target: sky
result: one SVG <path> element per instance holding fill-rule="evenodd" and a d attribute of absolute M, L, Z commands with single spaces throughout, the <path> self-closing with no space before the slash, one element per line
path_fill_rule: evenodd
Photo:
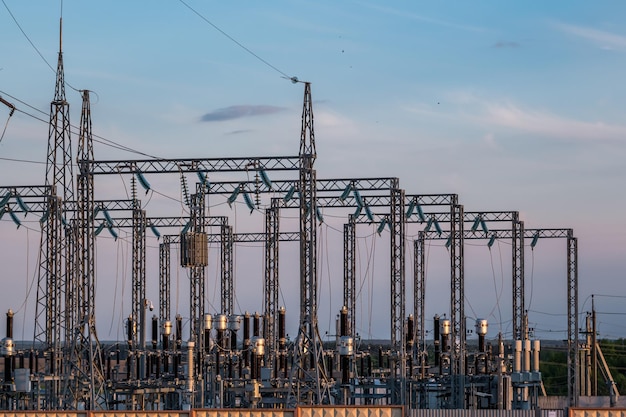
<path fill-rule="evenodd" d="M 44 184 L 50 102 L 53 98 L 59 38 L 59 17 L 64 18 L 62 43 L 67 96 L 73 125 L 78 126 L 81 104 L 79 90 L 90 89 L 96 160 L 119 159 L 266 156 L 296 156 L 299 150 L 304 84 L 290 82 L 291 76 L 312 83 L 317 178 L 398 178 L 406 194 L 457 194 L 466 211 L 519 211 L 526 228 L 572 228 L 578 240 L 580 326 L 594 299 L 600 337 L 613 338 L 626 336 L 623 260 L 626 254 L 625 192 L 626 166 L 626 85 L 622 82 L 626 63 L 625 3 L 616 1 L 523 2 L 325 1 L 212 1 L 184 0 L 85 2 L 81 1 L 3 0 L 0 6 L 0 95 L 19 109 L 10 118 L 8 107 L 0 105 L 0 127 L 6 128 L 0 144 L 0 186 Z M 25 216 L 19 229 L 7 214 L 0 220 L 1 308 L 16 311 L 15 338 L 29 340 L 33 326 L 40 233 L 36 213 Z M 500 241 L 489 250 L 485 241 L 466 242 L 465 259 L 466 313 L 470 330 L 476 317 L 490 321 L 489 337 L 511 336 L 510 242 Z M 526 303 L 535 338 L 565 339 L 567 334 L 566 241 L 546 240 L 526 250 Z M 361 225 L 358 230 L 358 285 L 357 330 L 363 338 L 389 338 L 389 233 L 376 234 L 376 225 Z M 97 240 L 97 324 L 100 340 L 124 340 L 123 320 L 130 312 L 130 236 L 122 230 L 117 240 L 103 232 Z M 330 339 L 342 301 L 342 226 L 351 210 L 326 210 L 318 232 L 320 334 Z M 235 248 L 236 311 L 262 311 L 263 247 L 243 243 Z M 428 330 L 433 314 L 449 315 L 449 256 L 441 241 L 428 243 L 426 312 Z M 185 215 L 179 175 L 150 175 L 151 191 L 139 193 L 147 215 Z M 288 333 L 295 335 L 298 319 L 297 244 L 281 244 L 281 302 L 288 310 Z M 227 215 L 236 232 L 264 230 L 263 209 L 250 212 L 240 198 L 231 208 L 218 196 L 210 198 L 210 215 Z M 96 199 L 128 199 L 131 179 L 113 175 L 96 178 Z M 155 303 L 158 298 L 158 240 L 148 232 L 147 294 Z M 210 248 L 206 301 L 211 314 L 219 313 L 217 248 Z M 188 279 L 180 267 L 173 274 L 172 309 L 188 318 Z M 407 313 L 412 312 L 412 241 L 424 225 L 407 225 Z M 297 231 L 296 213 L 283 212 L 280 225 Z M 137 152 L 129 152 L 109 145 L 111 140 Z"/>

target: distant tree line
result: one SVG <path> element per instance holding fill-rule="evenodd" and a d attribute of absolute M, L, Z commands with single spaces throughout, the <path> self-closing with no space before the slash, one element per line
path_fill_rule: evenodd
<path fill-rule="evenodd" d="M 547 395 L 552 396 L 563 396 L 567 395 L 567 355 L 565 349 L 543 347 L 540 356 L 540 369 L 542 374 L 542 378 Z M 609 340 L 603 339 L 598 341 L 619 392 L 623 395 L 626 391 L 626 339 L 622 338 L 614 340 Z M 603 373 L 598 368 L 598 395 L 605 396 L 609 394 L 609 389 L 603 378 Z M 598 367 L 602 366 L 598 360 Z"/>

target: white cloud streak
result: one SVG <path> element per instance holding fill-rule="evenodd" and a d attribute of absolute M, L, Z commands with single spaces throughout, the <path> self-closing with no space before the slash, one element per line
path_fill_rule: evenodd
<path fill-rule="evenodd" d="M 626 50 L 626 36 L 616 34 L 609 32 L 587 27 L 576 25 L 561 23 L 554 23 L 554 27 L 562 32 L 590 41 L 597 44 L 604 49 L 615 49 Z"/>
<path fill-rule="evenodd" d="M 462 91 L 447 95 L 451 105 L 447 108 L 457 108 L 446 116 L 438 116 L 452 118 L 458 121 L 463 119 L 472 124 L 482 126 L 488 130 L 492 136 L 497 133 L 491 130 L 497 127 L 539 135 L 543 137 L 562 140 L 597 141 L 626 141 L 626 125 L 614 124 L 600 120 L 594 121 L 583 120 L 562 116 L 550 111 L 523 106 L 506 99 L 496 99 L 481 97 L 470 92 Z M 416 114 L 427 115 L 435 111 L 435 107 L 414 107 L 407 109 Z"/>
<path fill-rule="evenodd" d="M 570 119 L 546 112 L 524 109 L 509 103 L 504 104 L 492 103 L 485 106 L 484 120 L 492 125 L 497 125 L 560 139 L 593 140 L 626 140 L 626 126 L 608 124 L 601 121 L 593 122 Z"/>
<path fill-rule="evenodd" d="M 486 32 L 485 28 L 474 26 L 433 18 L 403 10 L 379 5 L 366 2 L 360 2 L 359 5 L 390 15 L 408 19 L 415 21 L 428 23 L 434 25 L 472 32 Z"/>

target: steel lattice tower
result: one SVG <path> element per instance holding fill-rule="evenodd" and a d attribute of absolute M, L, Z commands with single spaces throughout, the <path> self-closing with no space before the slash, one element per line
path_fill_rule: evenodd
<path fill-rule="evenodd" d="M 320 404 L 327 394 L 322 392 L 328 388 L 322 355 L 323 351 L 317 323 L 317 286 L 318 282 L 316 262 L 316 212 L 317 208 L 316 187 L 316 173 L 313 167 L 316 157 L 316 153 L 313 124 L 313 115 L 310 83 L 306 82 L 305 86 L 301 136 L 299 156 L 300 160 L 300 176 L 299 180 L 300 194 L 299 204 L 300 216 L 300 324 L 298 334 L 294 344 L 294 362 L 291 374 L 291 386 L 293 399 L 297 403 Z M 299 388 L 296 383 L 302 384 Z"/>
<path fill-rule="evenodd" d="M 578 331 L 578 251 L 577 238 L 573 236 L 573 231 L 569 230 L 567 234 L 567 273 L 568 335 L 568 353 L 567 357 L 568 375 L 568 391 L 569 407 L 578 407 L 580 394 L 579 389 L 579 365 L 578 360 L 579 356 Z"/>
<path fill-rule="evenodd" d="M 356 285 L 356 220 L 354 215 L 350 215 L 348 223 L 344 224 L 343 232 L 344 256 L 344 291 L 343 302 L 344 306 L 348 308 L 348 334 L 356 338 L 356 319 L 355 315 L 356 309 L 356 296 L 357 292 Z"/>
<path fill-rule="evenodd" d="M 93 228 L 95 211 L 94 194 L 94 181 L 93 176 L 89 171 L 89 161 L 94 160 L 92 125 L 89 94 L 89 90 L 82 90 L 82 106 L 78 148 L 79 174 L 77 178 L 77 189 L 78 193 L 77 208 L 77 223 L 78 227 L 76 251 L 76 311 L 77 317 L 75 327 L 73 331 L 73 352 L 71 357 L 74 362 L 73 377 L 75 384 L 75 390 L 73 394 L 75 401 L 79 401 L 82 395 L 86 403 L 85 407 L 89 409 L 106 408 L 105 402 L 106 398 L 101 351 L 95 325 L 95 233 Z"/>
<path fill-rule="evenodd" d="M 62 20 L 60 20 L 60 37 L 55 90 L 55 94 L 50 106 L 49 132 L 46 165 L 46 186 L 52 186 L 47 211 L 41 224 L 41 259 L 39 271 L 34 342 L 43 346 L 45 358 L 45 371 L 53 377 L 45 383 L 45 408 L 52 409 L 66 406 L 58 403 L 61 399 L 62 385 L 69 380 L 63 377 L 69 369 L 61 369 L 69 364 L 69 360 L 64 360 L 64 356 L 69 356 L 69 349 L 63 349 L 63 338 L 67 343 L 73 328 L 71 309 L 65 305 L 68 299 L 72 300 L 75 285 L 72 275 L 74 269 L 71 263 L 72 257 L 72 248 L 75 242 L 75 233 L 70 226 L 71 222 L 66 213 L 65 202 L 74 201 L 69 111 L 69 104 L 66 100 L 62 48 Z"/>
<path fill-rule="evenodd" d="M 266 358 L 274 358 L 277 349 L 276 342 L 276 325 L 275 318 L 278 317 L 279 259 L 279 208 L 276 200 L 272 200 L 271 207 L 265 210 L 265 232 L 266 236 L 265 247 L 265 279 L 264 294 L 265 306 L 264 321 L 267 350 Z M 274 366 L 278 366 L 277 362 Z"/>
<path fill-rule="evenodd" d="M 390 297 L 391 313 L 391 347 L 395 358 L 392 372 L 394 385 L 391 398 L 392 404 L 403 404 L 405 393 L 404 384 L 406 372 L 405 335 L 403 324 L 405 313 L 405 218 L 404 204 L 405 194 L 403 189 L 392 189 L 390 201 L 390 207 L 391 219 L 390 223 L 391 231 L 391 263 L 390 267 L 391 285 Z"/>
<path fill-rule="evenodd" d="M 165 321 L 170 321 L 171 306 L 170 308 L 171 278 L 171 263 L 170 256 L 171 243 L 170 245 L 171 236 L 163 236 L 163 242 L 159 244 L 159 314 L 161 330 L 163 333 Z"/>
<path fill-rule="evenodd" d="M 452 408 L 464 408 L 465 376 L 465 352 L 466 332 L 464 306 L 465 301 L 464 282 L 463 226 L 463 206 L 457 204 L 452 206 L 451 211 L 450 234 L 451 238 L 450 253 L 451 270 L 452 274 L 451 281 L 451 320 L 452 329 L 451 336 L 452 340 L 451 361 L 452 387 L 451 400 Z"/>
<path fill-rule="evenodd" d="M 513 297 L 512 301 L 513 313 L 513 340 L 523 340 L 528 337 L 527 333 L 525 316 L 524 263 L 524 222 L 519 220 L 517 213 L 512 223 L 512 250 L 513 254 L 512 261 Z"/>
<path fill-rule="evenodd" d="M 233 227 L 227 224 L 227 218 L 223 218 L 220 228 L 221 242 L 221 306 L 221 313 L 230 317 L 234 312 L 234 287 L 233 264 Z"/>
<path fill-rule="evenodd" d="M 426 349 L 425 332 L 425 303 L 426 265 L 425 235 L 423 231 L 419 231 L 418 238 L 414 242 L 414 285 L 413 289 L 414 307 L 414 320 L 415 324 L 414 331 L 414 351 L 417 350 L 418 362 L 420 366 L 420 377 L 423 378 L 424 376 Z M 415 356 L 414 352 L 410 353 Z"/>
<path fill-rule="evenodd" d="M 145 309 L 146 289 L 146 262 L 145 255 L 146 235 L 145 230 L 146 216 L 145 212 L 141 207 L 141 202 L 137 197 L 137 190 L 135 177 L 132 177 L 131 182 L 132 208 L 132 272 L 131 276 L 132 298 L 132 319 L 134 324 L 132 345 L 136 349 L 143 349 L 142 345 L 145 341 L 144 336 L 144 323 L 139 323 Z M 139 325 L 139 335 L 136 333 Z"/>

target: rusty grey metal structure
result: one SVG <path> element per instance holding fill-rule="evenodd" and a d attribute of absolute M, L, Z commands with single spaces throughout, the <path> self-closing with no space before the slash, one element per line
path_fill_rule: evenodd
<path fill-rule="evenodd" d="M 404 319 L 406 311 L 405 243 L 407 226 L 415 204 L 423 204 L 430 197 L 406 195 L 395 178 L 385 184 L 386 179 L 317 180 L 314 167 L 316 156 L 310 83 L 305 83 L 300 147 L 298 157 L 213 158 L 95 161 L 91 139 L 91 117 L 88 91 L 83 91 L 83 108 L 78 159 L 79 170 L 77 195 L 74 199 L 69 118 L 69 106 L 65 98 L 62 51 L 60 46 L 55 97 L 51 105 L 44 201 L 35 203 L 43 213 L 41 255 L 37 300 L 35 339 L 45 348 L 46 378 L 37 392 L 44 392 L 44 408 L 100 408 L 106 401 L 99 344 L 95 328 L 95 242 L 97 209 L 116 206 L 132 212 L 131 218 L 115 219 L 107 227 L 129 227 L 132 231 L 132 303 L 130 345 L 138 350 L 139 367 L 130 366 L 130 379 L 143 379 L 145 366 L 146 252 L 146 227 L 164 225 L 185 229 L 182 235 L 164 237 L 159 249 L 159 315 L 163 323 L 170 315 L 170 243 L 186 238 L 186 233 L 205 234 L 207 226 L 220 226 L 220 231 L 210 236 L 221 241 L 221 313 L 234 315 L 233 243 L 237 241 L 265 241 L 265 332 L 271 357 L 276 350 L 276 325 L 273 320 L 278 314 L 279 262 L 278 241 L 298 239 L 300 246 L 300 319 L 292 356 L 294 364 L 288 383 L 287 405 L 328 403 L 334 399 L 333 382 L 325 367 L 323 349 L 317 323 L 318 277 L 316 253 L 318 207 L 358 207 L 357 213 L 350 215 L 344 229 L 344 304 L 348 307 L 350 322 L 348 333 L 354 334 L 356 294 L 355 269 L 356 224 L 364 220 L 363 207 L 385 207 L 389 212 L 365 215 L 371 224 L 373 218 L 386 221 L 390 229 L 390 308 L 391 346 L 388 401 L 405 404 L 407 367 Z M 421 215 L 419 221 L 429 223 L 432 219 L 449 222 L 448 241 L 451 272 L 450 314 L 452 321 L 452 363 L 450 384 L 453 408 L 464 406 L 465 383 L 464 242 L 468 216 L 453 194 L 441 200 L 441 195 L 432 199 L 449 206 L 450 212 Z M 144 186 L 142 174 L 184 173 L 245 172 L 257 170 L 255 180 L 198 184 L 189 202 L 190 218 L 148 218 L 137 195 L 137 179 Z M 206 216 L 206 195 L 224 193 L 249 187 L 256 193 L 256 208 L 260 208 L 260 171 L 297 171 L 298 179 L 275 181 L 273 192 L 299 193 L 294 200 L 274 199 L 265 211 L 265 233 L 236 234 L 225 218 L 211 219 Z M 554 235 L 537 231 L 533 237 L 554 237 L 565 230 L 568 244 L 568 390 L 572 405 L 577 405 L 577 241 L 570 229 L 559 229 Z M 203 322 L 205 311 L 205 263 L 190 263 L 190 337 L 189 364 L 204 351 Z M 513 317 L 514 335 L 525 335 L 524 290 L 524 225 L 515 214 L 510 232 L 513 243 Z M 127 205 L 117 202 L 98 203 L 94 198 L 94 175 L 131 174 L 132 201 Z M 424 259 L 423 241 L 434 231 L 423 230 L 415 244 L 414 310 L 420 312 L 417 331 L 423 341 Z M 370 182 L 368 190 L 389 189 L 389 195 L 373 195 L 338 198 L 327 193 L 344 190 L 360 181 Z M 299 210 L 299 232 L 280 233 L 279 209 L 296 206 Z M 189 375 L 187 390 L 192 392 L 194 382 Z M 488 213 L 479 213 L 486 220 Z M 140 332 L 135 331 L 139 320 Z"/>
<path fill-rule="evenodd" d="M 265 233 L 238 233 L 234 235 L 234 242 L 265 242 L 265 275 L 264 298 L 265 302 L 264 325 L 264 331 L 266 342 L 266 360 L 275 357 L 276 331 L 273 318 L 278 316 L 278 242 L 299 240 L 299 232 L 279 232 L 279 216 L 281 208 L 300 208 L 299 197 L 294 197 L 298 185 L 297 181 L 281 180 L 272 182 L 271 190 L 275 192 L 286 192 L 285 198 L 272 198 L 270 207 L 265 210 Z M 357 198 L 351 195 L 346 194 L 346 190 L 359 190 L 364 192 L 388 190 L 390 194 L 399 182 L 397 178 L 345 178 L 341 179 L 317 179 L 317 208 L 358 208 Z M 235 182 L 213 182 L 208 185 L 208 194 L 221 194 L 238 187 L 245 187 L 247 183 Z M 390 206 L 390 195 L 385 196 L 367 195 L 362 198 L 367 201 L 368 206 Z M 217 241 L 217 235 L 208 235 L 211 242 Z M 351 313 L 352 320 L 350 328 L 354 329 L 354 313 Z M 350 304 L 351 297 L 344 297 L 344 302 Z M 341 191 L 345 194 L 340 196 Z M 389 218 L 389 214 L 384 217 Z M 348 286 L 344 286 L 344 291 Z"/>
<path fill-rule="evenodd" d="M 45 185 L 52 186 L 48 204 L 46 220 L 42 222 L 41 249 L 37 294 L 36 317 L 34 341 L 45 346 L 45 371 L 51 377 L 45 382 L 46 408 L 70 407 L 75 399 L 65 397 L 71 388 L 69 379 L 62 376 L 70 374 L 71 360 L 69 349 L 64 349 L 64 341 L 69 343 L 74 326 L 72 322 L 71 301 L 68 309 L 67 303 L 74 295 L 75 284 L 73 276 L 74 267 L 71 263 L 72 257 L 72 249 L 76 239 L 75 230 L 71 226 L 71 212 L 66 210 L 65 201 L 74 201 L 74 195 L 69 112 L 69 105 L 65 96 L 65 88 L 61 30 L 60 33 L 56 77 L 55 94 L 50 106 L 50 113 Z"/>
<path fill-rule="evenodd" d="M 299 156 L 300 160 L 299 198 L 300 226 L 300 315 L 299 328 L 294 345 L 293 358 L 294 364 L 292 368 L 290 380 L 291 384 L 288 406 L 293 402 L 297 404 L 321 404 L 329 395 L 328 377 L 322 355 L 323 350 L 317 322 L 317 298 L 318 284 L 316 250 L 317 236 L 316 224 L 317 204 L 317 197 L 316 173 L 314 166 L 316 155 L 311 88 L 310 82 L 305 84 Z"/>
<path fill-rule="evenodd" d="M 159 307 L 160 331 L 162 336 L 164 333 L 165 322 L 171 320 L 170 313 L 171 315 L 171 253 L 172 235 L 164 235 L 162 241 L 159 245 Z"/>
<path fill-rule="evenodd" d="M 451 388 L 451 404 L 453 408 L 464 408 L 465 400 L 465 365 L 466 331 L 464 305 L 465 301 L 464 284 L 463 225 L 463 205 L 456 204 L 452 208 L 452 218 L 450 224 L 450 234 L 452 237 L 452 241 L 449 247 L 452 276 L 451 283 L 451 319 L 450 317 L 452 327 L 451 336 L 452 341 L 451 360 L 451 369 L 452 373 Z"/>
<path fill-rule="evenodd" d="M 95 267 L 95 230 L 93 226 L 93 219 L 96 207 L 94 199 L 95 194 L 93 176 L 89 174 L 86 164 L 84 162 L 78 166 L 76 211 L 77 217 L 77 241 L 75 252 L 77 257 L 76 266 L 76 281 L 75 296 L 77 317 L 73 331 L 71 356 L 74 366 L 73 373 L 73 396 L 75 400 L 84 402 L 87 409 L 106 409 L 106 388 L 101 348 L 97 333 L 95 319 L 95 290 L 96 286 Z M 89 90 L 82 90 L 82 106 L 78 147 L 78 159 L 84 161 L 94 159 L 90 101 Z"/>
<path fill-rule="evenodd" d="M 140 323 L 140 318 L 144 315 L 146 295 L 146 259 L 145 255 L 146 245 L 146 213 L 141 207 L 141 202 L 137 197 L 137 189 L 135 176 L 131 177 L 131 192 L 133 204 L 132 209 L 132 262 L 131 285 L 132 291 L 131 316 L 133 325 L 132 332 L 133 337 L 132 342 L 133 349 L 145 349 L 145 334 L 144 323 Z"/>
<path fill-rule="evenodd" d="M 407 211 L 407 223 L 426 223 L 425 231 L 418 232 L 418 238 L 414 244 L 414 253 L 413 264 L 414 268 L 413 295 L 414 339 L 416 339 L 414 346 L 417 350 L 421 347 L 422 350 L 417 352 L 419 359 L 423 362 L 425 354 L 425 332 L 424 301 L 425 257 L 423 240 L 424 233 L 428 232 L 431 228 L 431 221 L 446 222 L 450 223 L 458 219 L 454 217 L 454 207 L 458 205 L 458 195 L 454 194 L 425 194 L 423 195 L 407 195 L 407 201 L 409 208 Z M 448 213 L 433 214 L 430 210 L 424 213 L 422 206 L 431 207 L 435 207 L 440 206 L 448 208 Z M 458 281 L 457 270 L 451 268 L 451 282 Z M 456 245 L 455 236 L 451 234 L 449 245 Z M 415 211 L 417 217 L 411 218 Z M 438 233 L 437 230 L 432 233 Z"/>
<path fill-rule="evenodd" d="M 465 408 L 465 376 L 466 338 L 464 303 L 465 298 L 464 283 L 464 238 L 476 238 L 477 227 L 479 223 L 498 221 L 512 222 L 511 231 L 513 243 L 513 294 L 515 307 L 516 294 L 523 293 L 523 241 L 519 245 L 520 236 L 519 231 L 521 226 L 517 212 L 487 212 L 465 213 L 462 206 L 453 204 L 450 216 L 450 228 L 448 232 L 446 245 L 450 251 L 451 271 L 451 335 L 453 342 L 451 353 L 451 398 L 450 407 L 455 408 Z M 424 309 L 423 302 L 425 298 L 424 283 L 424 240 L 429 236 L 441 236 L 443 232 L 439 231 L 426 231 L 419 234 L 415 244 L 414 271 L 415 275 L 414 288 L 414 313 L 417 325 L 416 330 L 418 345 L 424 343 Z M 445 221 L 446 213 L 431 214 L 436 220 Z M 466 231 L 463 226 L 467 222 L 474 222 L 472 228 Z M 485 231 L 479 238 L 488 238 Z M 522 290 L 518 289 L 517 285 L 521 286 Z M 514 315 L 517 310 L 514 306 Z"/>
<path fill-rule="evenodd" d="M 391 194 L 390 217 L 391 275 L 391 346 L 394 358 L 392 369 L 392 391 L 391 400 L 393 404 L 404 404 L 406 391 L 405 386 L 406 364 L 404 320 L 406 307 L 405 306 L 405 212 L 404 204 L 405 194 L 403 189 L 393 189 Z"/>
<path fill-rule="evenodd" d="M 222 247 L 221 256 L 222 285 L 221 292 L 221 311 L 223 314 L 230 315 L 234 314 L 234 287 L 233 264 L 233 230 L 232 226 L 228 225 L 227 221 L 225 217 L 220 227 Z"/>
<path fill-rule="evenodd" d="M 222 313 L 232 314 L 233 264 L 232 262 L 233 240 L 232 226 L 228 226 L 228 218 L 223 216 L 203 216 L 202 231 L 209 227 L 219 227 L 219 234 L 207 234 L 208 242 L 220 242 L 221 271 L 220 286 Z M 170 292 L 171 286 L 171 244 L 181 244 L 181 235 L 164 235 L 162 243 L 159 244 L 159 317 L 161 325 L 170 320 L 171 308 Z M 194 306 L 190 311 L 191 316 L 197 323 L 190 327 L 192 335 L 197 339 L 200 346 L 204 346 L 200 336 L 202 333 L 201 322 L 206 312 L 204 306 L 200 309 L 199 303 L 204 304 L 204 276 L 202 283 L 193 281 L 192 295 L 190 300 Z M 186 227 L 186 219 L 178 217 L 160 217 L 156 218 L 148 218 L 148 224 L 156 228 L 163 227 L 175 227 L 179 229 Z M 205 275 L 204 268 L 199 266 L 195 267 L 202 270 Z M 196 300 L 202 296 L 202 301 Z M 229 313 L 224 311 L 229 308 Z M 226 301 L 228 297 L 232 301 Z"/>
<path fill-rule="evenodd" d="M 109 175 L 113 174 L 138 176 L 148 174 L 162 174 L 173 173 L 177 174 L 192 173 L 200 173 L 204 175 L 215 172 L 247 172 L 251 166 L 270 171 L 294 171 L 299 170 L 299 157 L 256 157 L 252 158 L 213 158 L 128 160 L 94 161 L 88 161 L 89 171 L 92 175 Z M 222 298 L 222 308 L 232 311 L 232 260 L 230 252 L 222 251 L 222 270 L 225 275 L 222 280 L 223 289 Z M 134 269 L 133 273 L 137 280 L 134 287 L 133 306 L 133 316 L 142 312 L 145 294 L 141 289 L 145 283 L 141 266 L 138 262 Z M 142 252 L 140 247 L 145 239 L 145 228 L 149 223 L 157 227 L 163 223 L 159 222 L 142 220 L 139 215 L 135 214 L 134 252 L 137 257 Z M 199 307 L 201 293 L 200 286 L 204 287 L 202 280 L 197 280 L 196 290 L 191 295 L 192 310 L 195 317 L 190 317 L 191 323 L 201 323 L 204 313 L 200 314 Z M 224 222 L 222 231 L 226 237 L 232 234 L 232 229 Z M 198 201 L 198 206 L 204 206 L 206 202 L 204 198 Z M 203 343 L 195 343 L 195 350 L 199 351 Z M 164 221 L 180 221 L 180 217 Z M 206 189 L 201 193 L 208 194 Z M 223 239 L 224 243 L 229 240 Z"/>
<path fill-rule="evenodd" d="M 204 328 L 205 300 L 205 293 L 206 263 L 204 259 L 198 259 L 197 253 L 193 253 L 194 257 L 193 261 L 188 265 L 190 285 L 189 313 L 190 321 L 190 339 L 197 345 L 196 352 L 204 352 L 204 338 L 202 337 Z M 203 184 L 197 184 L 196 193 L 190 196 L 191 204 L 190 219 L 189 221 L 191 226 L 187 235 L 194 240 L 198 237 L 205 236 L 205 188 Z M 194 252 L 196 251 L 196 247 L 197 242 L 194 242 Z M 185 233 L 181 233 L 181 238 L 185 238 Z M 202 251 L 206 248 L 198 248 Z"/>
<path fill-rule="evenodd" d="M 368 208 L 375 207 L 384 207 L 390 210 L 391 202 L 391 196 L 398 187 L 399 182 L 398 178 L 361 178 L 317 179 L 317 208 L 329 208 L 356 209 L 355 214 L 349 215 L 348 219 L 354 217 L 355 224 L 365 222 L 372 224 L 372 220 L 362 213 L 365 204 Z M 351 267 L 354 258 L 355 242 L 349 241 L 356 238 L 350 225 L 344 226 L 344 292 L 343 303 L 348 309 L 348 332 L 352 337 L 356 337 L 355 314 L 356 305 L 355 290 L 355 267 Z M 277 199 L 272 202 L 278 208 L 297 208 L 299 204 L 298 199 Z M 404 251 L 391 251 L 392 256 L 397 253 L 396 259 L 399 263 L 403 263 Z M 370 195 L 371 191 L 388 191 L 389 195 Z M 391 216 L 390 212 L 382 215 L 386 221 L 390 221 Z M 390 276 L 394 277 L 393 273 L 398 269 L 394 267 L 391 271 Z M 359 197 L 350 194 L 350 191 L 355 192 Z M 345 251 L 354 248 L 350 253 Z M 361 191 L 368 195 L 360 195 Z M 334 193 L 342 193 L 339 197 Z M 402 320 L 396 316 L 394 320 Z M 332 195 L 320 195 L 329 193 Z"/>
<path fill-rule="evenodd" d="M 279 302 L 279 236 L 280 232 L 279 213 L 279 209 L 276 200 L 272 200 L 271 206 L 265 210 L 265 241 L 264 276 L 265 280 L 264 291 L 264 332 L 266 339 L 267 353 L 266 360 L 271 358 L 274 369 L 278 369 L 279 365 L 275 354 L 277 350 L 276 328 L 277 324 L 275 320 L 278 316 Z"/>
<path fill-rule="evenodd" d="M 136 213 L 131 218 L 111 216 L 111 227 L 118 228 L 131 228 L 133 235 L 133 243 L 136 239 L 145 242 L 146 236 L 146 227 L 183 229 L 195 223 L 196 230 L 204 230 L 208 227 L 220 227 L 221 237 L 225 230 L 233 230 L 228 224 L 228 218 L 223 216 L 205 216 L 203 210 L 189 218 L 181 217 L 146 217 L 144 213 L 141 219 L 143 226 L 140 231 L 136 226 L 138 222 Z M 171 256 L 170 244 L 180 244 L 182 235 L 165 235 L 159 247 L 159 319 L 163 322 L 170 319 L 170 301 L 169 297 Z M 190 332 L 191 336 L 197 340 L 197 346 L 203 346 L 200 336 L 203 330 L 202 323 L 204 315 L 204 266 L 199 265 L 190 268 Z M 137 314 L 137 320 L 134 325 L 139 328 L 139 332 L 134 331 L 133 345 L 141 345 L 145 341 L 141 339 L 141 329 L 139 319 L 146 307 L 145 290 L 145 275 L 139 272 L 137 267 L 135 272 L 142 282 L 133 286 L 138 288 L 137 294 L 133 296 L 133 314 Z M 221 280 L 222 294 L 232 287 L 232 263 L 222 263 Z M 222 245 L 222 259 L 232 259 L 232 245 L 229 240 L 220 238 Z M 138 248 L 133 253 L 133 257 L 146 258 L 145 243 L 132 246 Z M 191 196 L 193 201 L 206 197 L 202 192 Z M 133 264 L 137 266 L 137 261 L 133 259 Z M 201 204 L 197 205 L 200 210 Z"/>
<path fill-rule="evenodd" d="M 577 406 L 579 399 L 579 381 L 578 340 L 579 336 L 578 325 L 578 256 L 577 239 L 573 234 L 573 229 L 525 229 L 523 222 L 519 220 L 518 212 L 480 212 L 470 214 L 470 218 L 466 218 L 465 221 L 472 221 L 471 216 L 482 216 L 484 220 L 497 221 L 511 221 L 511 229 L 499 229 L 490 231 L 491 235 L 501 239 L 511 239 L 513 243 L 512 247 L 513 299 L 513 321 L 519 323 L 519 330 L 513 335 L 521 340 L 528 336 L 525 322 L 526 314 L 518 312 L 524 309 L 524 268 L 523 264 L 524 252 L 524 239 L 533 239 L 533 248 L 538 239 L 552 239 L 557 238 L 566 239 L 567 247 L 567 318 L 568 324 L 567 355 L 568 377 L 568 401 L 571 406 Z M 433 231 L 429 231 L 421 233 L 418 240 L 431 239 L 446 239 L 446 236 Z M 484 239 L 489 236 L 478 236 L 472 232 L 465 231 L 462 239 Z M 419 295 L 423 297 L 424 293 L 420 290 Z M 423 242 L 417 243 L 415 245 L 423 245 Z M 419 261 L 416 256 L 415 262 Z"/>
<path fill-rule="evenodd" d="M 524 265 L 524 222 L 519 220 L 518 214 L 512 221 L 512 234 L 511 238 L 512 244 L 512 267 L 513 289 L 512 293 L 513 321 L 513 336 L 514 340 L 523 340 L 527 336 L 525 315 Z"/>
<path fill-rule="evenodd" d="M 343 304 L 348 310 L 348 333 L 353 339 L 356 335 L 356 283 L 356 216 L 349 214 L 348 222 L 344 224 L 343 231 L 344 269 L 343 270 L 344 275 L 343 294 Z"/>
<path fill-rule="evenodd" d="M 418 231 L 418 238 L 414 240 L 414 248 L 413 267 L 414 275 L 413 290 L 414 310 L 413 314 L 415 327 L 414 326 L 415 336 L 414 350 L 411 353 L 413 358 L 417 360 L 417 363 L 420 367 L 420 378 L 424 378 L 427 353 L 426 342 L 425 315 L 425 304 L 426 264 L 425 231 Z"/>
<path fill-rule="evenodd" d="M 567 242 L 567 272 L 568 326 L 568 397 L 570 407 L 577 407 L 579 404 L 580 387 L 579 380 L 580 376 L 578 371 L 579 367 L 578 356 L 579 347 L 578 338 L 579 334 L 578 317 L 578 251 L 577 238 L 573 236 L 573 231 L 569 229 L 566 236 Z"/>

